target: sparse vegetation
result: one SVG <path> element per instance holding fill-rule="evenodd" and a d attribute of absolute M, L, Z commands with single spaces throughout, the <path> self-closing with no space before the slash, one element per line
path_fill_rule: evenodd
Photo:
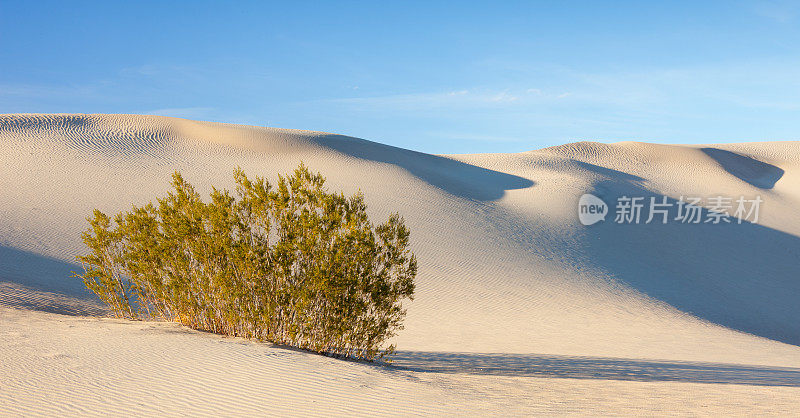
<path fill-rule="evenodd" d="M 96 209 L 89 219 L 90 227 L 82 236 L 91 253 L 78 257 L 86 272 L 77 275 L 117 316 L 127 318 L 161 318 L 179 322 L 195 329 L 274 342 L 335 356 L 372 360 L 390 355 L 395 347 L 382 345 L 401 328 L 405 312 L 400 302 L 413 298 L 416 261 L 409 249 L 409 231 L 398 214 L 391 216 L 388 221 L 375 227 L 367 218 L 365 202 L 360 193 L 348 198 L 341 193 L 329 193 L 324 187 L 324 178 L 301 165 L 290 175 L 280 177 L 275 187 L 262 177 L 251 181 L 240 168 L 235 171 L 236 195 L 214 188 L 208 204 L 177 171 L 173 176 L 173 191 L 156 202 L 115 215 L 113 219 Z"/>

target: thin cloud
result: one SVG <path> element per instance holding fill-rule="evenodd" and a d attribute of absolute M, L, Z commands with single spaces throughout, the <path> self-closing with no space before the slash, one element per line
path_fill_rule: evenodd
<path fill-rule="evenodd" d="M 753 5 L 753 11 L 760 16 L 777 22 L 784 23 L 792 21 L 797 17 L 800 7 L 796 2 L 782 1 L 763 1 Z"/>
<path fill-rule="evenodd" d="M 478 142 L 497 143 L 517 143 L 525 141 L 524 139 L 517 137 L 513 137 L 493 135 L 470 134 L 455 132 L 437 132 L 435 131 L 427 133 L 431 136 L 444 139 L 453 140 Z"/>
<path fill-rule="evenodd" d="M 166 116 L 170 117 L 189 118 L 189 119 L 206 117 L 216 110 L 212 107 L 179 107 L 177 108 L 167 108 L 148 110 L 142 112 L 138 112 L 139 114 L 148 115 Z"/>
<path fill-rule="evenodd" d="M 506 90 L 498 94 L 497 94 L 490 99 L 493 102 L 512 102 L 518 100 L 518 97 L 511 94 Z"/>
<path fill-rule="evenodd" d="M 5 84 L 0 86 L 0 97 L 31 98 L 64 98 L 62 97 L 70 98 L 79 95 L 89 95 L 96 93 L 96 87 L 92 85 L 74 85 L 62 86 L 48 85 L 26 84 Z"/>
<path fill-rule="evenodd" d="M 545 93 L 537 89 L 524 89 L 518 90 L 506 89 L 498 90 L 476 89 L 462 89 L 442 92 L 403 94 L 367 97 L 353 97 L 322 100 L 318 102 L 334 103 L 376 109 L 416 109 L 449 108 L 455 109 L 496 107 L 521 105 L 532 100 L 538 101 L 565 97 L 565 93 Z"/>

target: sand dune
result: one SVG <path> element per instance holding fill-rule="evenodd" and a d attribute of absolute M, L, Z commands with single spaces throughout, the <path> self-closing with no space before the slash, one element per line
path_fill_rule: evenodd
<path fill-rule="evenodd" d="M 418 413 L 720 413 L 746 407 L 760 413 L 796 411 L 800 385 L 800 219 L 800 141 L 694 146 L 627 143 L 605 144 L 584 142 L 514 154 L 431 155 L 335 134 L 200 122 L 152 116 L 108 115 L 0 115 L 0 394 L 0 410 L 16 413 L 209 413 L 407 414 Z M 170 173 L 177 168 L 204 194 L 214 185 L 231 188 L 233 167 L 272 178 L 302 162 L 326 175 L 331 189 L 365 192 L 371 216 L 381 219 L 398 210 L 412 230 L 412 246 L 420 261 L 416 300 L 409 304 L 405 330 L 395 339 L 401 354 L 392 368 L 339 361 L 275 347 L 189 331 L 172 324 L 130 323 L 101 318 L 102 306 L 68 273 L 79 268 L 73 258 L 84 251 L 79 236 L 93 207 L 112 213 L 146 202 L 168 190 Z M 577 200 L 586 192 L 610 202 L 623 195 L 664 198 L 673 203 L 682 196 L 762 197 L 759 223 L 618 225 L 608 220 L 588 227 L 577 222 Z"/>

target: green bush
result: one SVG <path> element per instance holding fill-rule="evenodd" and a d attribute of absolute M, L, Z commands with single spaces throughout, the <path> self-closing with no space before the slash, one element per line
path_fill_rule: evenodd
<path fill-rule="evenodd" d="M 262 177 L 251 182 L 240 169 L 235 170 L 236 197 L 215 188 L 206 204 L 177 171 L 173 176 L 173 190 L 164 198 L 110 218 L 96 209 L 88 230 L 81 235 L 91 254 L 78 257 L 86 272 L 77 275 L 117 316 L 127 318 L 160 318 L 177 321 L 195 329 L 274 342 L 335 356 L 372 360 L 390 355 L 395 347 L 382 345 L 401 328 L 405 312 L 401 305 L 403 298 L 413 299 L 416 260 L 409 250 L 409 232 L 397 213 L 376 227 L 368 219 L 362 194 L 347 198 L 341 193 L 327 193 L 322 175 L 312 173 L 302 164 L 291 175 L 280 176 L 275 188 Z"/>

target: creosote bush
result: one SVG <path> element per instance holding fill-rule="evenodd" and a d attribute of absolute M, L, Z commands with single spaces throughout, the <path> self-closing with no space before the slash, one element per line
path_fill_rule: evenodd
<path fill-rule="evenodd" d="M 263 178 L 248 179 L 240 168 L 235 171 L 236 190 L 235 197 L 227 191 L 214 189 L 207 204 L 177 171 L 173 176 L 173 191 L 157 201 L 116 215 L 113 219 L 96 209 L 89 219 L 90 228 L 81 236 L 91 252 L 78 258 L 86 272 L 76 275 L 119 317 L 135 319 L 157 318 L 177 321 L 192 328 L 284 344 L 329 355 L 371 360 L 393 354 L 394 346 L 382 347 L 402 327 L 404 298 L 413 299 L 416 260 L 409 250 L 409 231 L 397 213 L 386 222 L 375 227 L 367 217 L 363 196 L 359 193 L 347 199 L 342 193 L 329 193 L 324 187 L 324 178 L 301 165 L 290 175 L 280 177 L 275 187 Z"/>

